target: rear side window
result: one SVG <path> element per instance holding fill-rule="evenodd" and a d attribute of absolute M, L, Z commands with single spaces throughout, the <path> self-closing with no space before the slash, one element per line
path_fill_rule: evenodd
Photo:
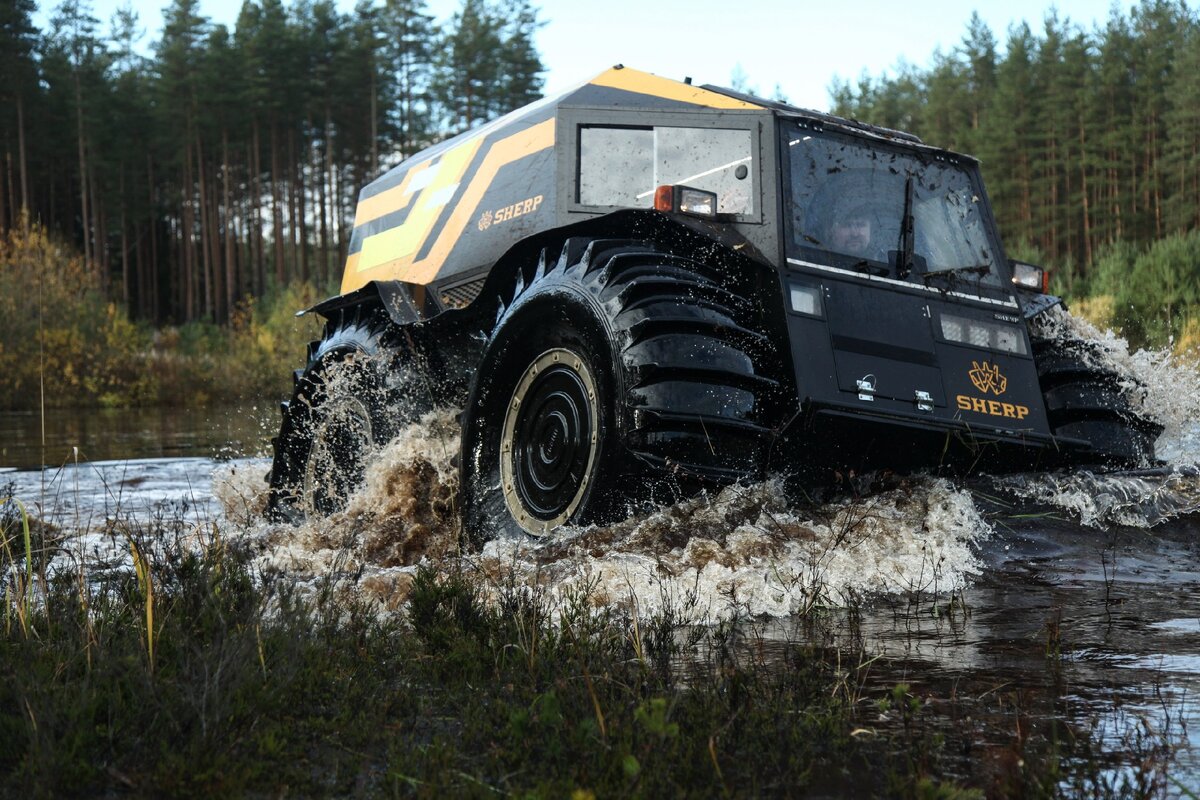
<path fill-rule="evenodd" d="M 629 128 L 585 127 L 580 130 L 580 144 L 579 203 L 587 205 L 648 206 L 654 187 L 654 131 L 650 128 Z"/>
<path fill-rule="evenodd" d="M 719 214 L 756 215 L 757 167 L 754 163 L 753 138 L 750 130 L 674 127 L 643 128 L 583 126 L 578 133 L 580 146 L 577 203 L 594 206 L 651 207 L 656 186 L 667 184 L 683 185 L 717 193 Z"/>

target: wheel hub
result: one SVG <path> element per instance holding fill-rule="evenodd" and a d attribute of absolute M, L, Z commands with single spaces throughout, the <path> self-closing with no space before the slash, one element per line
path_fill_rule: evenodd
<path fill-rule="evenodd" d="M 585 359 L 565 348 L 554 348 L 540 355 L 523 373 L 506 408 L 501 443 L 501 482 L 507 508 L 515 521 L 527 532 L 540 536 L 566 522 L 578 507 L 590 482 L 597 447 L 599 420 L 595 379 Z"/>

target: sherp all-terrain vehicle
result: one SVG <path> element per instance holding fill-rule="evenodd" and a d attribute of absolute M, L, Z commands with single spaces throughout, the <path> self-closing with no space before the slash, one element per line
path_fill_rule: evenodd
<path fill-rule="evenodd" d="M 467 531 L 480 538 L 507 530 L 543 534 L 565 523 L 604 519 L 634 493 L 754 478 L 769 470 L 938 466 L 997 469 L 1070 464 L 1133 466 L 1151 459 L 1159 426 L 1135 414 L 1116 375 L 1096 365 L 1085 342 L 1040 337 L 1030 321 L 1054 306 L 1039 268 L 1006 260 L 975 159 L 926 145 L 909 135 L 708 86 L 699 87 L 617 66 L 580 86 L 429 148 L 362 189 L 340 293 L 309 310 L 327 319 L 325 338 L 313 343 L 284 412 L 271 475 L 271 506 L 280 513 L 335 510 L 362 477 L 364 455 L 435 403 L 462 407 L 461 508 Z"/>

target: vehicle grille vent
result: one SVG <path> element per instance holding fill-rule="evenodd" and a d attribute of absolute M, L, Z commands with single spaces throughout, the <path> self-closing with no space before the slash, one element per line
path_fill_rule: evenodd
<path fill-rule="evenodd" d="M 467 306 L 479 295 L 484 283 L 484 278 L 479 278 L 442 290 L 441 298 L 444 305 L 449 308 L 461 308 Z"/>

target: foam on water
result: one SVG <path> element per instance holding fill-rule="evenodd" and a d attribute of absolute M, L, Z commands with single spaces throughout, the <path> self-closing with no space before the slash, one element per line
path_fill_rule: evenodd
<path fill-rule="evenodd" d="M 955 591 L 980 569 L 972 546 L 990 532 L 967 493 L 940 479 L 919 479 L 885 493 L 803 510 L 789 503 L 779 482 L 727 487 L 714 497 L 699 497 L 650 514 L 607 527 L 570 530 L 546 543 L 510 539 L 488 543 L 477 562 L 488 575 L 541 583 L 553 595 L 585 589 L 599 602 L 621 605 L 639 613 L 656 613 L 666 601 L 707 620 L 741 614 L 787 616 L 802 613 L 819 604 L 841 605 L 855 597 L 886 593 Z"/>
<path fill-rule="evenodd" d="M 1200 511 L 1200 480 L 1194 472 L 1174 472 L 1162 475 L 1148 476 L 1104 475 L 1082 470 L 1068 473 L 1010 475 L 993 478 L 995 487 L 1025 504 L 1065 510 L 1083 526 L 1102 528 L 1114 525 L 1142 528 L 1149 528 L 1182 515 Z"/>
<path fill-rule="evenodd" d="M 955 591 L 980 569 L 974 547 L 990 530 L 967 493 L 945 480 L 918 478 L 873 496 L 802 508 L 788 501 L 779 481 L 727 488 L 715 495 L 698 497 L 611 525 L 564 529 L 545 539 L 525 538 L 490 541 L 479 554 L 459 552 L 459 519 L 454 507 L 458 478 L 452 459 L 458 448 L 457 415 L 445 410 L 432 413 L 406 429 L 371 461 L 365 485 L 342 512 L 295 527 L 263 524 L 247 529 L 260 548 L 259 565 L 266 571 L 286 574 L 303 582 L 322 580 L 332 572 L 344 578 L 343 586 L 397 609 L 405 598 L 418 564 L 427 563 L 443 570 L 463 569 L 483 577 L 487 586 L 537 585 L 552 599 L 585 590 L 594 602 L 622 606 L 637 614 L 652 614 L 668 602 L 702 620 L 739 614 L 785 616 L 803 612 L 818 604 L 841 604 L 854 597 L 878 593 Z M 220 491 L 240 514 L 247 491 Z"/>

